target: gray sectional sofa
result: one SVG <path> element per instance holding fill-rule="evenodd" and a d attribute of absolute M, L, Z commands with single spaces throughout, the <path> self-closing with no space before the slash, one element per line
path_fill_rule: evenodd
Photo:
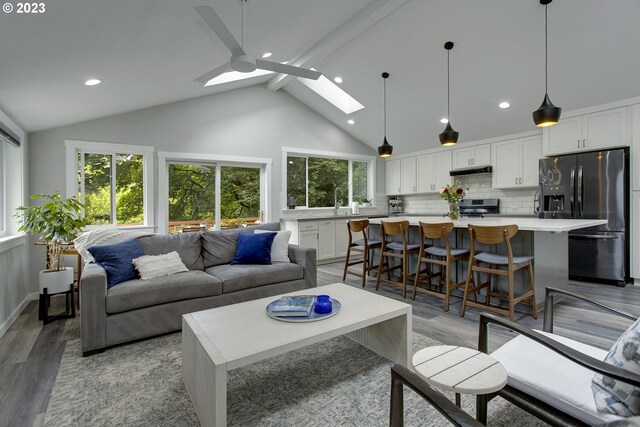
<path fill-rule="evenodd" d="M 187 313 L 309 288 L 317 286 L 316 256 L 315 249 L 293 245 L 289 245 L 290 263 L 276 263 L 269 265 L 229 265 L 234 257 L 239 233 L 252 233 L 256 229 L 279 230 L 279 223 L 271 223 L 255 227 L 249 227 L 233 230 L 140 237 L 140 242 L 146 255 L 156 255 L 177 251 L 189 271 L 147 280 L 136 279 L 123 282 L 108 289 L 106 271 L 96 264 L 88 264 L 82 273 L 80 298 L 82 351 L 85 356 L 103 351 L 107 347 L 181 329 L 181 316 Z"/>

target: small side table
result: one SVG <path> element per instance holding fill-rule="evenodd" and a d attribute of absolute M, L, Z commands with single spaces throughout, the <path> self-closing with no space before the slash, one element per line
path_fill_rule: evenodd
<path fill-rule="evenodd" d="M 487 420 L 487 411 L 488 395 L 501 389 L 507 384 L 507 373 L 503 365 L 491 356 L 473 349 L 463 347 L 442 345 L 429 347 L 419 350 L 413 355 L 412 362 L 417 373 L 421 375 L 428 383 L 441 389 L 454 392 L 456 397 L 456 404 L 460 407 L 460 393 L 476 395 L 476 419 L 484 425 Z"/>

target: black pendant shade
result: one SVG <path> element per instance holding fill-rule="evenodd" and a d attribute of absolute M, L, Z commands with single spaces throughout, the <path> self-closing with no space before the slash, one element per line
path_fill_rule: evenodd
<path fill-rule="evenodd" d="M 450 120 L 450 87 L 449 74 L 450 76 L 449 67 L 449 54 L 454 45 L 451 41 L 445 43 L 444 47 L 447 51 L 447 117 L 448 121 L 445 130 L 439 135 L 439 139 L 442 146 L 451 146 L 456 144 L 459 136 L 459 133 L 452 128 Z"/>
<path fill-rule="evenodd" d="M 449 122 L 444 131 L 439 135 L 439 139 L 442 146 L 450 146 L 456 144 L 459 136 L 459 133 L 453 129 Z"/>
<path fill-rule="evenodd" d="M 393 146 L 390 145 L 387 140 L 386 136 L 385 135 L 384 141 L 382 145 L 378 147 L 378 155 L 381 157 L 390 157 L 393 151 Z"/>
<path fill-rule="evenodd" d="M 548 50 L 547 5 L 553 0 L 540 0 L 540 3 L 545 6 L 545 96 L 542 103 L 538 109 L 532 113 L 533 121 L 537 127 L 545 127 L 557 124 L 560 118 L 561 112 L 561 108 L 553 105 L 548 96 Z"/>
<path fill-rule="evenodd" d="M 386 80 L 389 76 L 389 73 L 383 71 L 382 75 L 384 88 L 384 137 L 383 144 L 378 147 L 378 155 L 382 158 L 391 156 L 393 151 L 393 146 L 388 143 L 386 135 Z"/>
<path fill-rule="evenodd" d="M 538 127 L 545 127 L 555 125 L 559 120 L 561 113 L 561 108 L 556 106 L 552 104 L 549 98 L 548 94 L 545 94 L 544 100 L 538 109 L 532 113 L 534 122 Z"/>

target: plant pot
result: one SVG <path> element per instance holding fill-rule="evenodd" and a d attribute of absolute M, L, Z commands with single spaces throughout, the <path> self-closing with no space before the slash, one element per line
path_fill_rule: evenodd
<path fill-rule="evenodd" d="M 368 202 L 364 203 L 362 203 L 362 207 L 372 207 L 372 203 Z"/>
<path fill-rule="evenodd" d="M 41 270 L 39 273 L 39 286 L 40 294 L 42 294 L 44 289 L 47 288 L 47 293 L 52 294 L 69 291 L 70 287 L 74 280 L 74 271 L 73 267 L 65 267 L 64 270 L 56 271 Z"/>

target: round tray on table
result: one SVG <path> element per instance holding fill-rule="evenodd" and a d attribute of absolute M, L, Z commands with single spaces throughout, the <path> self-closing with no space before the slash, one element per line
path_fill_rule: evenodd
<path fill-rule="evenodd" d="M 322 314 L 317 313 L 312 310 L 309 316 L 287 316 L 287 317 L 275 315 L 272 311 L 272 309 L 278 301 L 278 299 L 270 303 L 266 308 L 266 312 L 268 316 L 276 320 L 287 322 L 297 323 L 310 322 L 326 319 L 335 315 L 340 311 L 341 307 L 341 303 L 337 299 L 331 298 L 332 306 L 332 311 L 328 313 Z"/>

